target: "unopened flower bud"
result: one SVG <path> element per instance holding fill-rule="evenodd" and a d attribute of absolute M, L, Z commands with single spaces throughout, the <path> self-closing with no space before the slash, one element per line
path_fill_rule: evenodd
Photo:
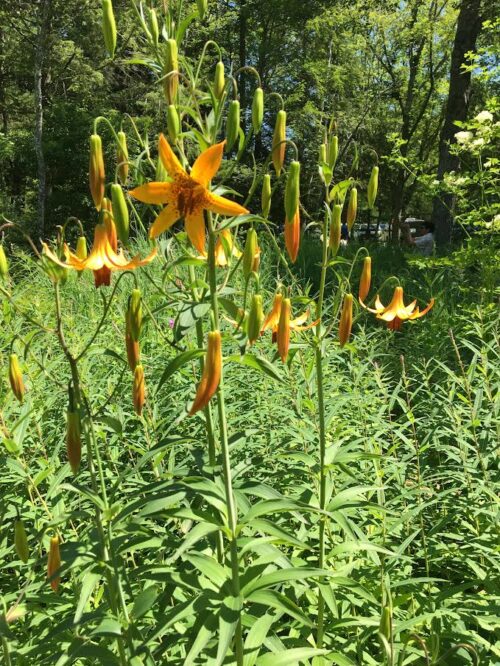
<path fill-rule="evenodd" d="M 198 385 L 196 395 L 193 403 L 188 414 L 192 415 L 207 406 L 210 400 L 217 390 L 220 382 L 222 367 L 222 352 L 220 331 L 216 330 L 208 333 L 208 343 L 203 372 L 200 382 Z"/>
<path fill-rule="evenodd" d="M 243 254 L 242 263 L 243 273 L 246 279 L 253 270 L 254 262 L 256 253 L 258 246 L 258 238 L 255 229 L 251 228 L 247 231 L 247 235 Z"/>
<path fill-rule="evenodd" d="M 248 319 L 247 328 L 247 334 L 250 345 L 254 343 L 259 337 L 264 319 L 262 300 L 262 296 L 259 294 L 255 294 L 252 298 Z"/>
<path fill-rule="evenodd" d="M 284 110 L 280 110 L 277 115 L 274 131 L 272 147 L 272 160 L 277 176 L 279 176 L 283 167 L 285 156 L 286 142 L 285 144 L 286 136 L 286 113 Z"/>
<path fill-rule="evenodd" d="M 282 299 L 277 335 L 277 341 L 278 353 L 283 363 L 286 362 L 288 355 L 290 339 L 290 324 L 291 304 L 290 299 L 286 298 Z"/>
<path fill-rule="evenodd" d="M 23 378 L 19 364 L 18 358 L 15 353 L 11 353 L 9 359 L 9 379 L 12 390 L 14 394 L 18 401 L 22 403 L 24 398 L 25 388 Z"/>
<path fill-rule="evenodd" d="M 263 90 L 260 86 L 255 90 L 252 102 L 252 123 L 254 134 L 257 135 L 260 131 L 262 125 L 264 112 L 264 95 Z"/>
<path fill-rule="evenodd" d="M 168 104 L 175 104 L 178 86 L 178 48 L 176 40 L 171 38 L 166 41 L 166 52 L 164 64 L 163 74 L 165 78 L 163 80 L 164 93 Z"/>
<path fill-rule="evenodd" d="M 14 531 L 14 543 L 16 552 L 21 561 L 25 563 L 29 560 L 29 548 L 27 535 L 25 527 L 23 521 L 19 518 L 15 520 Z"/>
<path fill-rule="evenodd" d="M 300 186 L 300 162 L 294 160 L 290 164 L 285 191 L 285 211 L 287 220 L 291 221 L 294 217 L 299 204 Z"/>
<path fill-rule="evenodd" d="M 117 136 L 119 141 L 119 145 L 117 149 L 117 159 L 118 175 L 120 180 L 122 184 L 125 184 L 127 181 L 129 169 L 128 158 L 128 152 L 127 139 L 126 134 L 122 131 L 118 131 Z"/>
<path fill-rule="evenodd" d="M 347 211 L 347 223 L 349 232 L 350 232 L 355 222 L 357 214 L 357 187 L 352 187 L 350 193 Z"/>
<path fill-rule="evenodd" d="M 329 242 L 329 247 L 334 257 L 337 253 L 340 245 L 341 235 L 341 224 L 342 206 L 337 204 L 333 207 L 330 227 Z"/>
<path fill-rule="evenodd" d="M 225 77 L 224 64 L 222 60 L 219 60 L 216 66 L 214 81 L 214 94 L 217 99 L 220 100 L 223 94 L 225 86 Z"/>
<path fill-rule="evenodd" d="M 240 125 L 240 103 L 237 99 L 230 102 L 226 124 L 226 151 L 229 152 L 233 147 L 239 137 Z"/>
<path fill-rule="evenodd" d="M 0 244 L 0 278 L 4 279 L 8 277 L 9 271 L 8 261 L 5 252 L 4 248 L 2 244 Z"/>
<path fill-rule="evenodd" d="M 54 576 L 61 566 L 60 545 L 60 541 L 58 536 L 53 536 L 50 541 L 50 546 L 48 555 L 47 570 L 47 574 L 51 587 L 54 592 L 57 592 L 60 582 L 60 576 L 58 575 Z"/>
<path fill-rule="evenodd" d="M 364 301 L 368 294 L 370 289 L 371 281 L 371 257 L 367 256 L 369 257 L 365 257 L 359 285 L 359 300 Z"/>
<path fill-rule="evenodd" d="M 104 195 L 105 181 L 105 171 L 101 137 L 97 134 L 92 134 L 90 138 L 89 180 L 90 190 L 96 209 L 100 211 Z"/>
<path fill-rule="evenodd" d="M 172 143 L 175 143 L 180 133 L 180 120 L 179 115 L 177 109 L 175 105 L 172 104 L 168 106 L 167 113 L 167 126 L 169 137 Z"/>
<path fill-rule="evenodd" d="M 112 0 L 102 0 L 102 28 L 106 49 L 110 57 L 113 58 L 115 53 L 117 37 L 117 33 L 115 19 L 113 11 Z"/>
<path fill-rule="evenodd" d="M 379 170 L 379 166 L 374 166 L 371 173 L 370 178 L 367 190 L 368 208 L 373 209 L 377 195 L 378 190 Z"/>
<path fill-rule="evenodd" d="M 128 243 L 129 233 L 129 213 L 127 204 L 123 190 L 120 184 L 116 183 L 111 184 L 112 207 L 113 219 L 118 237 L 123 244 Z"/>
<path fill-rule="evenodd" d="M 262 211 L 263 217 L 267 218 L 269 215 L 271 204 L 271 192 L 272 194 L 271 185 L 271 178 L 270 174 L 264 174 L 263 179 L 261 201 Z"/>
<path fill-rule="evenodd" d="M 339 324 L 339 338 L 340 346 L 343 347 L 348 341 L 351 333 L 353 312 L 353 297 L 350 293 L 345 295 Z"/>

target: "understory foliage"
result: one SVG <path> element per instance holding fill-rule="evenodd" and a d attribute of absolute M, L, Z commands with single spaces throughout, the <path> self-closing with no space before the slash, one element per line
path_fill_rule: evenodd
<path fill-rule="evenodd" d="M 321 215 L 311 216 L 301 203 L 308 182 L 300 172 L 301 153 L 286 122 L 286 101 L 272 89 L 261 92 L 258 71 L 246 69 L 253 84 L 245 109 L 234 76 L 221 65 L 218 44 L 209 43 L 195 55 L 182 53 L 186 27 L 205 17 L 206 3 L 201 0 L 190 15 L 137 8 L 136 30 L 143 33 L 142 50 L 128 64 L 143 67 L 165 94 L 163 134 L 159 138 L 129 116 L 96 118 L 90 132 L 90 189 L 95 208 L 85 222 L 69 217 L 51 243 L 25 251 L 6 241 L 0 248 L 1 348 L 0 417 L 0 653 L 6 666 L 197 664 L 251 666 L 327 665 L 492 664 L 500 660 L 498 637 L 498 503 L 499 367 L 498 266 L 494 234 L 482 253 L 473 244 L 445 259 L 425 259 L 390 248 L 340 243 L 341 224 L 354 228 L 358 206 L 373 210 L 378 192 L 377 156 L 373 154 L 364 176 L 336 171 L 339 148 L 334 120 L 323 126 L 314 186 L 321 195 Z M 103 37 L 109 57 L 113 57 L 117 39 L 111 2 L 103 1 Z M 259 136 L 265 127 L 272 129 L 271 150 L 255 161 Z M 2 226 L 5 237 L 26 232 L 13 221 Z"/>

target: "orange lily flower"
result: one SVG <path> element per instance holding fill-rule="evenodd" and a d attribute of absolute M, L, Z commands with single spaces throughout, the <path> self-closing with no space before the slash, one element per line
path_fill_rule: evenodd
<path fill-rule="evenodd" d="M 388 327 L 393 330 L 399 330 L 404 321 L 416 319 L 425 315 L 434 305 L 434 298 L 432 298 L 426 307 L 421 312 L 416 304 L 416 300 L 412 301 L 408 306 L 404 306 L 404 295 L 402 287 L 397 286 L 394 291 L 393 297 L 388 306 L 384 306 L 380 300 L 379 295 L 377 295 L 374 309 L 366 307 L 360 298 L 361 305 L 369 311 L 375 314 L 377 318 L 387 322 Z"/>
<path fill-rule="evenodd" d="M 215 262 L 218 267 L 224 267 L 228 265 L 228 258 L 226 255 L 226 250 L 221 238 L 223 238 L 230 253 L 230 255 L 238 259 L 242 253 L 237 249 L 232 235 L 229 229 L 225 229 L 220 232 L 220 234 L 215 246 Z"/>
<path fill-rule="evenodd" d="M 65 268 L 71 268 L 78 271 L 89 269 L 94 272 L 95 286 L 109 285 L 111 280 L 111 272 L 117 270 L 133 270 L 150 262 L 157 255 L 157 248 L 153 249 L 149 255 L 142 260 L 138 255 L 129 260 L 124 255 L 121 249 L 118 253 L 113 249 L 108 233 L 104 224 L 98 224 L 95 229 L 93 249 L 86 258 L 82 259 L 72 252 L 67 244 L 63 245 L 66 262 L 61 261 L 53 251 L 44 243 L 43 252 L 50 260 Z"/>
<path fill-rule="evenodd" d="M 278 293 L 274 296 L 273 307 L 265 319 L 261 329 L 261 334 L 270 329 L 272 332 L 272 341 L 275 342 L 277 338 L 278 331 L 283 299 L 283 295 Z M 290 330 L 297 330 L 301 331 L 309 329 L 317 325 L 319 319 L 307 325 L 304 325 L 309 317 L 309 310 L 306 310 L 304 313 L 289 322 L 289 326 Z"/>
<path fill-rule="evenodd" d="M 151 238 L 155 238 L 168 229 L 180 218 L 184 218 L 185 228 L 189 238 L 196 249 L 205 257 L 205 230 L 204 209 L 226 216 L 238 216 L 249 212 L 246 208 L 212 192 L 207 188 L 210 182 L 220 168 L 225 145 L 225 141 L 211 146 L 200 154 L 194 163 L 189 174 L 183 168 L 163 134 L 161 134 L 159 141 L 159 157 L 173 182 L 152 182 L 138 187 L 130 192 L 131 196 L 147 204 L 167 204 L 160 213 L 151 227 L 149 234 Z"/>

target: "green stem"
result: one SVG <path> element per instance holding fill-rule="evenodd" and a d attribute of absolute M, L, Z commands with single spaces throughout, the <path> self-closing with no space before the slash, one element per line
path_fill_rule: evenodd
<path fill-rule="evenodd" d="M 222 455 L 223 478 L 226 498 L 228 527 L 230 532 L 230 558 L 233 594 L 235 598 L 240 597 L 239 562 L 237 546 L 237 511 L 233 492 L 230 456 L 223 381 L 223 369 L 221 369 L 221 376 L 217 396 L 221 451 Z M 209 234 L 208 254 L 209 258 L 208 265 L 210 293 L 214 327 L 218 330 L 220 325 L 216 275 L 215 254 L 216 233 L 211 213 L 207 211 Z M 237 666 L 243 666 L 243 643 L 241 617 L 239 617 L 235 634 L 235 649 Z"/>
<path fill-rule="evenodd" d="M 5 662 L 5 666 L 12 666 L 12 662 L 10 657 L 10 653 L 8 643 L 6 638 L 2 636 L 2 643 L 3 651 Z"/>

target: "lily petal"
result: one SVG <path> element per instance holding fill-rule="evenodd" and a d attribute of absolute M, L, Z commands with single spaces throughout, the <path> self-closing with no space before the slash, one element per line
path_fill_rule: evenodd
<path fill-rule="evenodd" d="M 435 302 L 435 298 L 432 298 L 426 307 L 421 311 L 417 308 L 415 312 L 412 313 L 409 317 L 409 319 L 414 319 L 419 318 L 425 315 L 433 306 Z"/>
<path fill-rule="evenodd" d="M 203 255 L 206 256 L 205 245 L 205 225 L 203 211 L 192 214 L 188 214 L 185 218 L 185 228 L 189 238 L 194 247 Z"/>
<path fill-rule="evenodd" d="M 190 175 L 192 178 L 205 187 L 207 187 L 208 184 L 216 174 L 220 167 L 224 151 L 225 141 L 223 141 L 210 147 L 201 153 L 193 164 Z"/>
<path fill-rule="evenodd" d="M 207 192 L 207 200 L 206 208 L 211 211 L 226 216 L 235 216 L 247 214 L 249 211 L 239 204 L 231 201 L 221 196 L 215 194 L 211 192 Z"/>
<path fill-rule="evenodd" d="M 157 217 L 149 231 L 149 238 L 155 238 L 173 225 L 180 217 L 178 210 L 172 203 L 163 209 Z"/>
<path fill-rule="evenodd" d="M 164 135 L 160 133 L 159 144 L 159 154 L 162 162 L 169 175 L 174 178 L 180 175 L 186 175 L 186 173 L 178 159 Z"/>
<path fill-rule="evenodd" d="M 172 183 L 164 182 L 152 182 L 140 186 L 130 191 L 129 194 L 136 199 L 144 203 L 151 204 L 163 204 L 171 202 L 174 199 Z"/>

